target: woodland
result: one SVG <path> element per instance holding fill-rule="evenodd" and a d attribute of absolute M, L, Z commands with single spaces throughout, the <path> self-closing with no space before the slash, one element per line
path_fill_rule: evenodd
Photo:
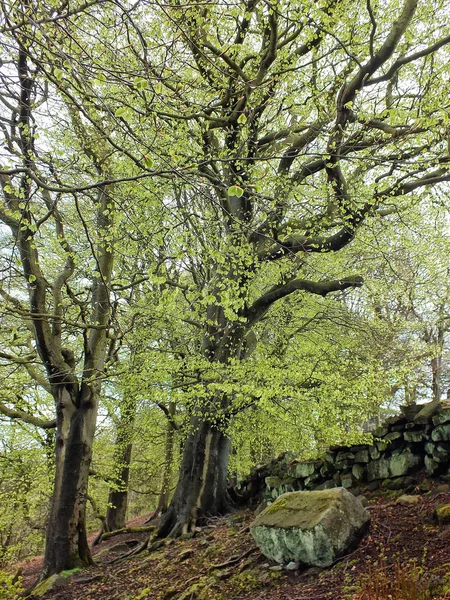
<path fill-rule="evenodd" d="M 117 531 L 131 518 L 153 511 L 158 538 L 178 538 L 233 508 L 226 486 L 284 451 L 312 458 L 332 444 L 367 441 L 367 425 L 400 405 L 442 398 L 450 384 L 449 344 L 450 318 L 450 64 L 449 0 L 254 0 L 182 2 L 178 0 L 3 0 L 0 11 L 0 568 L 32 555 L 44 554 L 40 578 L 94 563 L 87 535 Z"/>

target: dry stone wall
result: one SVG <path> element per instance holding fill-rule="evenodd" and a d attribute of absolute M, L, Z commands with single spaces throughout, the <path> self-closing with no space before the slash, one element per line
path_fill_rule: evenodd
<path fill-rule="evenodd" d="M 382 486 L 388 489 L 405 489 L 416 481 L 410 476 L 423 468 L 429 476 L 439 476 L 444 480 L 450 480 L 450 404 L 431 404 L 403 407 L 401 415 L 390 417 L 373 432 L 373 444 L 331 447 L 320 460 L 301 461 L 286 454 L 268 465 L 255 469 L 249 477 L 231 490 L 231 495 L 237 501 L 245 502 L 262 499 L 270 502 L 285 492 L 305 490 L 320 490 L 341 487 L 355 491 L 363 487 L 372 490 Z"/>

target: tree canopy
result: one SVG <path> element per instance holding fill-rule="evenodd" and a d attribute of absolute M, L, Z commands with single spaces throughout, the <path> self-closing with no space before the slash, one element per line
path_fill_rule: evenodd
<path fill-rule="evenodd" d="M 450 181 L 448 75 L 450 37 L 443 16 L 450 8 L 446 0 L 389 2 L 251 0 L 229 4 L 220 0 L 202 3 L 38 2 L 17 0 L 2 3 L 0 122 L 3 140 L 0 162 L 1 205 L 0 295 L 3 299 L 0 368 L 9 388 L 0 394 L 0 414 L 46 439 L 47 453 L 55 442 L 54 477 L 43 577 L 91 561 L 86 535 L 86 505 L 98 411 L 114 466 L 105 468 L 111 506 L 116 505 L 141 467 L 129 473 L 131 446 L 147 418 L 160 462 L 160 536 L 187 533 L 207 516 L 228 510 L 228 466 L 238 473 L 272 453 L 287 449 L 313 454 L 345 436 L 356 439 L 364 422 L 401 388 L 409 399 L 413 386 L 429 384 L 439 400 L 446 332 L 448 286 L 442 257 L 448 246 L 447 188 Z M 126 513 L 106 516 L 102 525 L 122 522 Z M 94 464 L 103 460 L 94 450 Z M 103 503 L 106 490 L 98 488 Z"/>

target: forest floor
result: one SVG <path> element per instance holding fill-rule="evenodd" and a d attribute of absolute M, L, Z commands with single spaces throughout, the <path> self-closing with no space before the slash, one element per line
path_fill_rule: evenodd
<path fill-rule="evenodd" d="M 422 494 L 415 505 L 398 504 L 394 493 L 367 495 L 371 521 L 370 528 L 357 550 L 339 560 L 333 567 L 325 569 L 303 569 L 290 572 L 281 569 L 263 556 L 255 546 L 248 527 L 254 515 L 248 509 L 211 521 L 207 527 L 199 529 L 194 538 L 167 541 L 158 549 L 151 552 L 145 551 L 125 561 L 112 562 L 134 544 L 142 542 L 148 534 L 141 533 L 120 535 L 98 545 L 94 550 L 96 565 L 73 575 L 65 586 L 46 595 L 45 600 L 364 600 L 417 600 L 450 598 L 450 525 L 438 525 L 433 516 L 436 504 L 450 504 L 450 492 L 439 493 L 439 487 L 434 493 Z M 22 564 L 24 585 L 31 583 L 38 573 L 40 561 L 35 559 Z M 391 589 L 379 594 L 360 591 L 366 586 L 373 587 L 379 578 L 378 587 L 398 581 L 402 592 Z M 146 518 L 142 517 L 131 524 L 141 524 Z M 442 590 L 447 587 L 447 596 Z"/>

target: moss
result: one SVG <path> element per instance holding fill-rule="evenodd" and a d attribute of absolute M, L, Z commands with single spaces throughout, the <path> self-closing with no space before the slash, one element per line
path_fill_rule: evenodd
<path fill-rule="evenodd" d="M 250 590 L 260 588 L 263 584 L 260 570 L 256 568 L 250 570 L 246 570 L 239 573 L 230 578 L 229 582 L 232 587 L 234 591 L 241 594 Z"/>
<path fill-rule="evenodd" d="M 81 571 L 83 569 L 80 567 L 76 567 L 76 568 L 70 570 L 62 571 L 60 574 L 59 572 L 60 577 L 67 578 Z"/>
<path fill-rule="evenodd" d="M 192 585 L 179 596 L 178 595 L 177 600 L 210 600 L 214 597 L 214 600 L 223 600 L 222 594 L 218 591 L 217 586 L 218 583 L 216 578 L 210 577 L 202 577 L 200 580 Z"/>
<path fill-rule="evenodd" d="M 138 595 L 134 597 L 134 600 L 141 600 L 145 598 L 150 594 L 151 590 L 150 588 L 145 588 Z"/>
<path fill-rule="evenodd" d="M 288 503 L 286 498 L 281 497 L 274 502 L 265 509 L 265 514 L 273 514 L 283 509 L 287 506 L 287 502 Z"/>
<path fill-rule="evenodd" d="M 439 506 L 436 510 L 436 514 L 438 521 L 440 524 L 445 523 L 449 523 L 450 521 L 450 504 L 446 504 L 448 505 Z"/>

